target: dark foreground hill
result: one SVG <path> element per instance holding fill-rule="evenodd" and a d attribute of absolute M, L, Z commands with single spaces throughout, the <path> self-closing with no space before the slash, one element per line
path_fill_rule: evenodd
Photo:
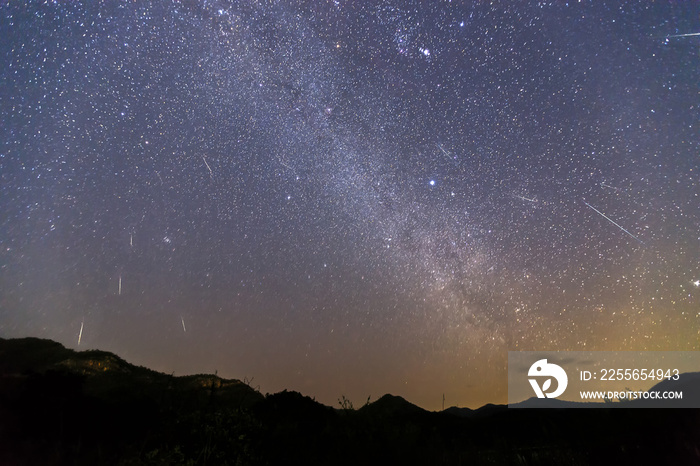
<path fill-rule="evenodd" d="M 0 464 L 151 464 L 254 465 L 261 464 L 492 465 L 588 465 L 611 464 L 700 465 L 700 410 L 660 409 L 521 410 L 491 405 L 475 411 L 455 408 L 438 413 L 427 412 L 399 397 L 387 395 L 359 409 L 333 409 L 292 391 L 265 396 L 240 381 L 226 380 L 210 375 L 174 377 L 129 364 L 111 353 L 99 351 L 74 352 L 52 341 L 29 338 L 0 341 Z"/>

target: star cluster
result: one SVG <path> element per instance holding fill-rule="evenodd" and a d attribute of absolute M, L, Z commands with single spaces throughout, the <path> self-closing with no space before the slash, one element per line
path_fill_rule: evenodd
<path fill-rule="evenodd" d="M 173 1 L 37 1 L 0 4 L 0 130 L 3 144 L 0 154 L 0 335 L 50 337 L 72 347 L 98 347 L 154 369 L 177 373 L 214 372 L 231 378 L 255 377 L 265 392 L 294 388 L 331 405 L 343 394 L 359 399 L 392 392 L 431 409 L 439 407 L 444 392 L 449 403 L 471 406 L 506 401 L 505 367 L 508 350 L 697 350 L 700 339 L 700 161 L 698 37 L 678 35 L 700 31 L 700 7 L 695 3 L 531 2 L 503 5 L 480 2 L 351 1 L 293 2 Z"/>

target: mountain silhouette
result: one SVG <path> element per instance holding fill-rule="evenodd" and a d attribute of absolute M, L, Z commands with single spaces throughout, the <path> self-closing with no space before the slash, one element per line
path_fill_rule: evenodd
<path fill-rule="evenodd" d="M 133 365 L 111 353 L 102 351 L 74 351 L 48 339 L 0 339 L 0 464 L 88 464 L 210 464 L 265 465 L 288 464 L 385 465 L 389 464 L 484 465 L 509 464 L 542 465 L 655 464 L 700 465 L 700 409 L 680 409 L 516 409 L 490 404 L 476 410 L 452 407 L 441 412 L 429 412 L 400 397 L 388 394 L 355 410 L 348 402 L 337 408 L 325 406 L 300 393 L 289 391 L 264 395 L 243 382 L 210 375 L 174 376 Z M 674 382 L 657 385 L 666 390 L 698 384 L 697 372 Z"/>

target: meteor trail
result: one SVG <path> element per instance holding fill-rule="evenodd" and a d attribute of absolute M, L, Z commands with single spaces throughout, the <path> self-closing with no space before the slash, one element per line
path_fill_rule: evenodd
<path fill-rule="evenodd" d="M 84 322 L 81 322 L 81 325 L 78 340 L 78 345 L 82 344 L 81 343 L 81 339 L 83 330 Z"/>
<path fill-rule="evenodd" d="M 600 186 L 612 189 L 616 191 L 622 191 L 618 188 L 613 186 L 611 186 L 603 182 L 601 182 Z"/>
<path fill-rule="evenodd" d="M 535 203 L 537 202 L 536 200 L 528 198 L 518 195 L 513 195 L 517 198 L 527 201 Z"/>
<path fill-rule="evenodd" d="M 122 278 L 120 274 L 119 278 L 118 291 L 118 295 L 121 295 L 122 287 Z"/>
<path fill-rule="evenodd" d="M 184 321 L 184 319 L 181 315 L 181 319 L 183 330 L 186 334 L 186 329 Z"/>
<path fill-rule="evenodd" d="M 645 243 L 641 240 L 635 236 L 633 235 L 627 230 L 611 219 L 603 213 L 594 207 L 589 204 L 585 201 L 583 201 L 586 205 L 597 213 L 617 227 L 628 235 L 644 245 Z"/>
<path fill-rule="evenodd" d="M 441 144 L 436 144 L 436 147 L 440 149 L 447 159 L 448 158 L 452 163 L 456 162 L 455 158 L 452 157 L 449 152 L 444 149 Z"/>
<path fill-rule="evenodd" d="M 206 160 L 204 156 L 202 157 L 205 164 L 210 173 L 211 178 L 213 179 L 213 172 Z"/>
<path fill-rule="evenodd" d="M 700 33 L 688 33 L 686 34 L 681 34 L 664 36 L 667 38 L 678 38 L 683 37 L 700 36 Z"/>

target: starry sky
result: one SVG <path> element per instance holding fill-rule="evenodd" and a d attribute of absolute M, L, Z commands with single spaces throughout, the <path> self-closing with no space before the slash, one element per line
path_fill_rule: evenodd
<path fill-rule="evenodd" d="M 54 339 L 71 348 L 111 350 L 130 362 L 177 375 L 207 373 L 250 381 L 264 393 L 292 389 L 332 406 L 344 395 L 357 405 L 390 392 L 430 410 L 453 405 L 473 407 L 507 400 L 507 351 L 526 350 L 700 350 L 700 37 L 700 5 L 696 2 L 574 2 L 347 1 L 265 2 L 214 0 L 104 1 L 1 2 L 0 12 L 0 337 L 34 336 Z"/>

